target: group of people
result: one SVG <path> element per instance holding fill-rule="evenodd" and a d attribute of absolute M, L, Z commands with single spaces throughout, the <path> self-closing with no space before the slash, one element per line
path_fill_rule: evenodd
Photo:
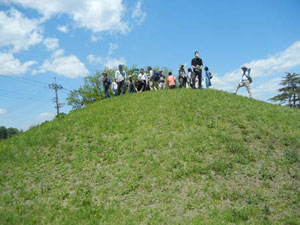
<path fill-rule="evenodd" d="M 211 81 L 214 75 L 210 72 L 208 67 L 204 67 L 205 74 L 204 79 L 202 75 L 203 61 L 199 56 L 199 52 L 197 50 L 194 55 L 195 55 L 191 62 L 191 68 L 186 71 L 183 64 L 180 65 L 178 71 L 178 79 L 174 76 L 172 72 L 169 72 L 167 77 L 164 75 L 162 70 L 154 71 L 151 66 L 148 66 L 146 72 L 143 67 L 140 70 L 138 76 L 135 81 L 132 76 L 127 76 L 122 64 L 115 73 L 115 76 L 113 80 L 109 77 L 107 73 L 103 73 L 103 84 L 105 97 L 108 98 L 110 97 L 109 90 L 111 89 L 114 96 L 125 94 L 127 89 L 129 93 L 158 90 L 164 90 L 167 86 L 169 89 L 173 89 L 177 87 L 182 88 L 187 88 L 200 89 L 203 87 L 201 82 L 205 81 L 206 88 L 208 88 L 212 85 Z M 250 88 L 250 84 L 252 80 L 250 76 L 250 69 L 242 66 L 243 73 L 241 81 L 238 86 L 235 93 L 237 93 L 239 88 L 245 86 L 248 92 L 250 97 L 252 97 Z"/>

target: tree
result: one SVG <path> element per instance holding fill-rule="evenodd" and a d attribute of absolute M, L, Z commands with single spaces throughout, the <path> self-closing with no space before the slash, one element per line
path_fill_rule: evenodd
<path fill-rule="evenodd" d="M 9 138 L 13 136 L 14 135 L 19 133 L 19 130 L 15 128 L 9 127 L 11 128 L 7 128 L 7 138 Z"/>
<path fill-rule="evenodd" d="M 280 83 L 280 85 L 284 87 L 281 88 L 277 90 L 282 94 L 279 94 L 270 99 L 271 101 L 275 102 L 279 102 L 290 107 L 296 107 L 298 101 L 298 108 L 300 105 L 300 79 L 299 74 L 292 73 L 287 73 L 287 74 Z"/>
<path fill-rule="evenodd" d="M 102 74 L 98 72 L 97 72 L 92 76 L 88 76 L 84 78 L 84 85 L 79 88 L 79 89 L 71 91 L 68 97 L 67 98 L 67 103 L 73 107 L 73 109 L 79 109 L 88 104 L 99 100 L 104 99 L 104 95 L 102 92 Z"/>
<path fill-rule="evenodd" d="M 2 126 L 0 128 L 0 139 L 6 139 L 7 137 L 7 131 L 6 127 Z"/>

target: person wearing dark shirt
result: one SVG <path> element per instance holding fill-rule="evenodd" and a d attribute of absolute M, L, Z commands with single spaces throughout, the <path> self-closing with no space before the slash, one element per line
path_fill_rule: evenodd
<path fill-rule="evenodd" d="M 109 88 L 110 88 L 111 82 L 110 78 L 109 78 L 107 73 L 104 72 L 103 75 L 103 80 L 102 78 L 104 89 L 105 98 L 110 98 L 110 96 L 108 92 Z"/>
<path fill-rule="evenodd" d="M 199 83 L 199 88 L 202 88 L 202 70 L 203 64 L 202 60 L 199 56 L 199 52 L 197 50 L 195 53 L 195 58 L 193 59 L 192 60 L 191 64 L 193 68 L 195 75 L 195 77 L 198 77 Z M 193 87 L 195 87 L 195 83 L 193 83 Z"/>

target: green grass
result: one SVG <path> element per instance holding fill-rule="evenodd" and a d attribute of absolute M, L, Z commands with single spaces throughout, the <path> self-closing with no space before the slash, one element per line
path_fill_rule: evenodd
<path fill-rule="evenodd" d="M 0 224 L 130 224 L 248 224 L 300 224 L 300 111 L 278 106 L 214 90 L 167 90 L 121 96 L 93 104 L 81 110 L 75 111 L 66 116 L 33 128 L 8 140 L 0 141 Z"/>

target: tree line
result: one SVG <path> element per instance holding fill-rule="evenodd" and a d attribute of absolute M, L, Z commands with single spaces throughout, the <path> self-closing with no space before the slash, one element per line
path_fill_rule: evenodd
<path fill-rule="evenodd" d="M 11 137 L 21 132 L 23 131 L 16 129 L 18 128 L 11 128 L 13 127 L 7 128 L 4 126 L 0 126 L 0 140 L 2 139 L 6 139 Z"/>

